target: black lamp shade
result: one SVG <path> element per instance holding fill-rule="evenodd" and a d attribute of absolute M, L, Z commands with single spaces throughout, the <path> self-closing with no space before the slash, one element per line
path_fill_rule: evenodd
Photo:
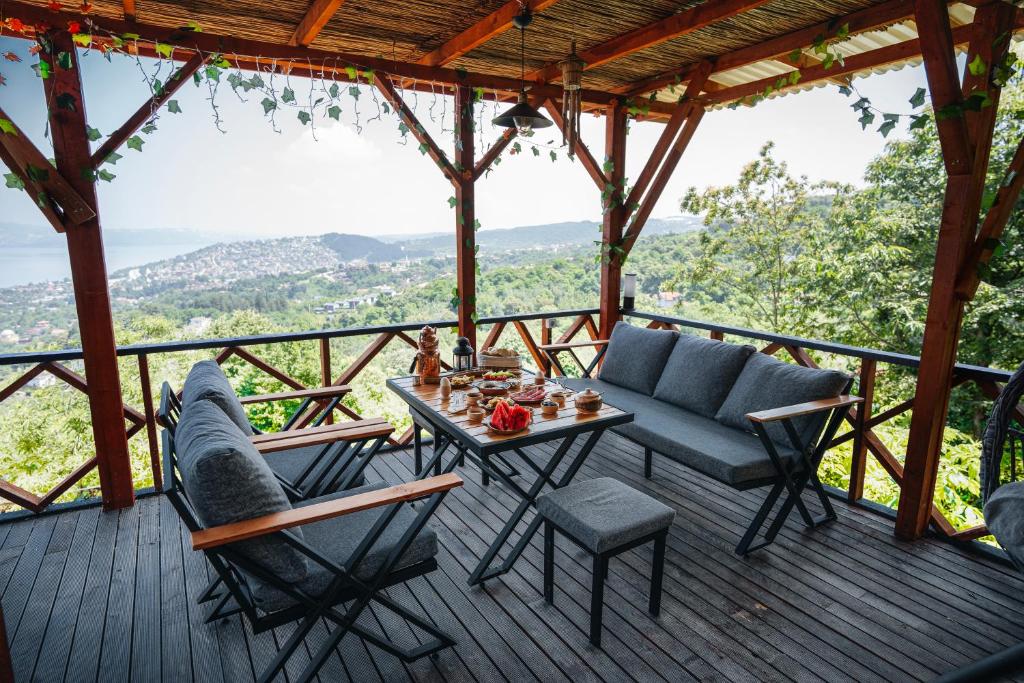
<path fill-rule="evenodd" d="M 521 128 L 537 129 L 551 126 L 552 122 L 526 101 L 525 93 L 521 92 L 518 103 L 492 120 L 493 124 L 501 127 L 523 129 Z"/>

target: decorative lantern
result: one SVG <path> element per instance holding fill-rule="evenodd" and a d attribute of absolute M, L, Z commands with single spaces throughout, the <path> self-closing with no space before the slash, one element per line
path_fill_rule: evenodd
<path fill-rule="evenodd" d="M 440 357 L 438 353 L 438 341 L 435 329 L 427 325 L 421 330 L 418 342 L 418 351 L 415 362 L 418 366 L 418 377 L 422 383 L 437 383 L 440 373 Z"/>
<path fill-rule="evenodd" d="M 563 90 L 562 115 L 564 120 L 563 133 L 563 144 L 568 145 L 568 155 L 572 158 L 575 154 L 575 146 L 579 138 L 579 125 L 582 106 L 582 75 L 586 63 L 576 54 L 576 43 L 574 39 L 571 44 L 571 51 L 569 56 L 559 63 L 562 72 Z"/>
<path fill-rule="evenodd" d="M 470 371 L 473 367 L 474 351 L 466 337 L 458 337 L 453 352 L 453 359 L 452 366 L 454 371 L 459 372 Z"/>
<path fill-rule="evenodd" d="M 622 308 L 625 310 L 633 310 L 635 303 L 637 275 L 632 273 L 626 273 L 623 279 L 623 301 Z"/>

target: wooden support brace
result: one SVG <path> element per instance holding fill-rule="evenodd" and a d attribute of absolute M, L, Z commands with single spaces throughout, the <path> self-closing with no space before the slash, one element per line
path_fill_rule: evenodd
<path fill-rule="evenodd" d="M 40 210 L 44 217 L 49 222 L 56 232 L 61 233 L 65 231 L 61 208 L 53 202 L 49 194 L 21 169 L 13 158 L 2 144 L 0 144 L 0 161 L 6 166 L 20 179 L 25 191 Z M 3 142 L 2 137 L 0 134 L 0 142 Z"/>
<path fill-rule="evenodd" d="M 385 77 L 374 78 L 374 84 L 395 110 L 413 135 L 424 147 L 428 156 L 436 163 L 443 173 L 453 184 L 457 186 L 462 176 L 421 124 L 413 112 L 406 104 L 389 79 Z M 467 172 L 472 174 L 472 165 Z"/>
<path fill-rule="evenodd" d="M 602 165 L 598 163 L 591 153 L 589 149 L 581 139 L 577 139 L 574 148 L 575 155 L 580 161 L 597 186 L 600 191 L 604 191 L 609 181 L 602 169 Z M 552 120 L 560 131 L 565 132 L 565 122 L 560 110 L 553 98 L 544 100 L 544 106 Z"/>
<path fill-rule="evenodd" d="M 505 131 L 499 138 L 481 157 L 479 161 L 475 164 L 473 172 L 473 179 L 477 180 L 486 173 L 493 163 L 507 147 L 518 135 L 516 129 L 510 128 Z"/>
<path fill-rule="evenodd" d="M 33 187 L 45 193 L 47 197 L 58 205 L 69 222 L 77 226 L 96 216 L 95 210 L 72 185 L 86 169 L 78 169 L 76 179 L 68 179 L 58 170 L 53 167 L 47 157 L 35 147 L 29 139 L 1 108 L 0 119 L 6 120 L 14 131 L 7 133 L 0 132 L 0 147 L 4 150 L 3 161 L 26 182 L 26 189 Z M 33 199 L 40 206 L 38 193 Z"/>
<path fill-rule="evenodd" d="M 196 53 L 183 65 L 172 74 L 159 92 L 155 94 L 142 105 L 124 124 L 111 134 L 105 142 L 92 154 L 91 161 L 94 169 L 98 169 L 104 161 L 142 127 L 147 121 L 151 120 L 159 109 L 164 104 L 189 80 L 192 75 L 208 61 L 210 54 L 204 54 Z"/>

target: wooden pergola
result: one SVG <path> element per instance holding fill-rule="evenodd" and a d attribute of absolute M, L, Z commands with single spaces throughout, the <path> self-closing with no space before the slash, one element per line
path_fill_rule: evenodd
<path fill-rule="evenodd" d="M 599 4 L 581 0 L 527 0 L 539 19 L 530 30 L 528 57 L 529 98 L 563 128 L 559 63 L 574 37 L 585 62 L 583 108 L 607 119 L 603 155 L 596 156 L 581 140 L 573 151 L 604 199 L 603 242 L 608 255 L 601 264 L 600 335 L 605 339 L 619 316 L 621 264 L 638 237 L 707 110 L 839 82 L 918 60 L 924 63 L 934 110 L 959 112 L 937 121 L 947 180 L 906 462 L 897 480 L 903 488 L 895 531 L 903 538 L 918 538 L 928 527 L 964 307 L 978 288 L 978 266 L 989 259 L 1024 184 L 1024 140 L 1016 152 L 994 205 L 979 219 L 1000 93 L 997 69 L 1024 17 L 1004 0 L 702 0 L 616 0 Z M 18 176 L 53 228 L 67 236 L 104 503 L 109 509 L 132 505 L 133 494 L 95 179 L 100 164 L 131 137 L 210 59 L 226 59 L 236 68 L 373 84 L 391 105 L 455 189 L 459 331 L 475 342 L 475 184 L 517 134 L 510 130 L 488 150 L 474 150 L 473 107 L 479 97 L 513 102 L 518 91 L 519 39 L 510 22 L 523 9 L 520 1 L 352 3 L 340 0 L 283 0 L 273 3 L 208 0 L 197 3 L 95 0 L 84 14 L 43 1 L 8 0 L 0 6 L 5 32 L 47 44 L 40 57 L 52 74 L 44 82 L 57 170 L 41 175 L 31 169 L 48 168 L 46 157 L 14 126 L 0 137 L 0 159 Z M 90 146 L 75 39 L 66 27 L 73 21 L 90 37 L 91 46 L 181 61 L 177 73 L 94 152 Z M 454 94 L 458 116 L 452 155 L 427 133 L 401 95 L 408 90 L 434 92 L 439 85 Z M 625 187 L 626 127 L 629 118 L 664 122 L 664 130 L 632 188 Z M 986 69 L 959 72 L 956 59 L 961 50 Z M 991 106 L 968 106 L 982 92 Z M 843 57 L 822 59 L 821 44 Z"/>

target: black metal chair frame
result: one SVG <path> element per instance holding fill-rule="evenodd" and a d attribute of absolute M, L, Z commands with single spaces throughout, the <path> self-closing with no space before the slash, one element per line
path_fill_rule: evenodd
<path fill-rule="evenodd" d="M 606 353 L 608 345 L 604 344 L 597 351 L 594 357 L 589 364 L 584 364 L 573 348 L 554 349 L 549 349 L 542 346 L 540 348 L 550 360 L 552 366 L 564 377 L 568 377 L 566 370 L 559 359 L 559 354 L 564 351 L 568 352 L 579 367 L 583 373 L 582 378 L 586 379 L 591 378 L 593 372 L 597 367 Z M 582 347 L 591 345 L 590 344 L 581 344 Z"/>
<path fill-rule="evenodd" d="M 226 600 L 218 604 L 211 618 L 222 618 L 241 613 L 249 620 L 256 634 L 288 623 L 301 620 L 259 680 L 265 682 L 273 679 L 321 618 L 335 626 L 319 649 L 311 657 L 309 663 L 296 680 L 304 683 L 312 679 L 344 636 L 350 632 L 407 662 L 437 653 L 457 643 L 427 620 L 416 615 L 381 593 L 383 589 L 432 572 L 438 567 L 433 558 L 396 570 L 394 568 L 446 496 L 448 489 L 396 503 L 390 503 L 344 565 L 337 564 L 314 549 L 288 529 L 272 532 L 309 560 L 334 576 L 323 595 L 310 595 L 292 583 L 281 579 L 234 550 L 230 543 L 201 550 L 236 604 L 233 609 L 223 610 Z M 428 635 L 428 639 L 414 648 L 404 648 L 392 641 L 366 630 L 356 623 L 359 615 L 372 603 L 387 609 Z M 356 577 L 361 563 L 404 504 L 411 504 L 416 501 L 423 501 L 416 516 L 381 566 L 369 580 Z M 203 529 L 182 486 L 171 433 L 163 431 L 166 479 L 164 491 L 189 531 L 195 533 Z M 264 612 L 256 605 L 244 573 L 256 577 L 295 600 L 296 606 L 268 613 Z"/>
<path fill-rule="evenodd" d="M 656 617 L 660 612 L 665 557 L 668 528 L 664 529 L 615 547 L 601 553 L 593 553 L 584 543 L 561 527 L 550 520 L 544 518 L 544 599 L 551 606 L 554 602 L 554 574 L 555 530 L 593 557 L 589 640 L 596 647 L 600 647 L 603 618 L 604 588 L 610 558 L 653 541 L 654 551 L 648 610 L 651 615 Z"/>
<path fill-rule="evenodd" d="M 341 438 L 331 443 L 324 444 L 319 453 L 313 458 L 296 479 L 289 480 L 275 472 L 275 476 L 292 502 L 303 500 L 350 488 L 358 479 L 372 459 L 386 443 L 387 435 L 376 437 L 350 440 Z M 174 434 L 182 407 L 180 400 L 168 382 L 163 382 L 158 418 L 164 428 Z M 299 436 L 302 432 L 296 431 L 294 435 Z"/>

